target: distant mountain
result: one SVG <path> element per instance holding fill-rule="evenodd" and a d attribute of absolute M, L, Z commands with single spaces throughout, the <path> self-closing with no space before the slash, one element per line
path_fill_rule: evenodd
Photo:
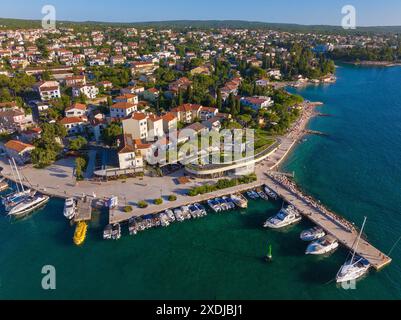
<path fill-rule="evenodd" d="M 58 21 L 59 25 L 69 26 L 108 27 L 112 26 L 121 27 L 161 28 L 181 29 L 185 28 L 202 29 L 216 29 L 223 28 L 246 29 L 268 29 L 281 31 L 300 32 L 345 33 L 401 33 L 401 26 L 384 26 L 360 27 L 355 30 L 344 30 L 341 26 L 319 25 L 306 25 L 282 23 L 271 23 L 252 21 L 230 20 L 174 20 L 170 21 L 157 21 L 141 22 L 123 23 L 111 22 L 89 21 L 80 22 L 66 21 Z M 18 19 L 0 18 L 0 25 L 10 28 L 18 28 L 41 27 L 41 20 L 26 20 Z"/>

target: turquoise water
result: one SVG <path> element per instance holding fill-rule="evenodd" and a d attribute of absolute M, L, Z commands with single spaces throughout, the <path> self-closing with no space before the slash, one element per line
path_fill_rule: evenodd
<path fill-rule="evenodd" d="M 305 257 L 304 253 L 306 244 L 299 240 L 299 233 L 309 225 L 307 221 L 288 230 L 279 232 L 264 230 L 261 226 L 266 218 L 280 209 L 281 203 L 251 202 L 249 210 L 222 214 L 209 214 L 208 218 L 173 225 L 169 228 L 146 231 L 133 238 L 125 234 L 119 242 L 106 242 L 101 239 L 106 216 L 99 212 L 90 227 L 87 241 L 81 249 L 72 245 L 73 230 L 62 215 L 63 201 L 53 199 L 44 210 L 23 221 L 13 223 L 5 216 L 0 216 L 0 299 L 32 298 L 69 299 L 286 299 L 348 299 L 401 298 L 401 289 L 399 283 L 401 250 L 398 246 L 392 253 L 395 262 L 381 273 L 373 272 L 365 279 L 357 284 L 357 290 L 344 291 L 331 281 L 348 254 L 343 248 L 328 258 Z M 329 137 L 310 137 L 298 147 L 285 164 L 283 169 L 296 172 L 296 179 L 305 189 L 331 208 L 357 223 L 361 223 L 364 215 L 368 216 L 367 234 L 372 242 L 387 253 L 401 234 L 401 169 L 400 165 L 401 125 L 401 68 L 382 69 L 343 67 L 338 70 L 339 82 L 330 86 L 309 87 L 300 91 L 306 98 L 326 102 L 321 112 L 330 113 L 333 117 L 315 118 L 310 128 L 327 132 Z M 41 287 L 43 265 L 53 265 L 57 272 L 57 290 L 45 291 Z M 274 262 L 268 265 L 264 260 L 269 244 L 273 245 Z"/>

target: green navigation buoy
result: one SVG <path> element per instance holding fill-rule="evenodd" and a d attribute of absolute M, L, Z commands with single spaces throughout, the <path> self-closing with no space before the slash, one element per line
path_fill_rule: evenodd
<path fill-rule="evenodd" d="M 269 262 L 271 262 L 273 259 L 272 249 L 272 245 L 269 245 L 269 248 L 268 253 L 266 257 L 266 261 Z"/>

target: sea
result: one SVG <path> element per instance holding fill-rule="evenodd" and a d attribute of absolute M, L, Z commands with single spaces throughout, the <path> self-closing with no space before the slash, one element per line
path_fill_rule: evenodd
<path fill-rule="evenodd" d="M 63 200 L 52 199 L 44 209 L 21 221 L 11 221 L 0 208 L 0 299 L 212 299 L 270 300 L 283 299 L 339 299 L 343 300 L 380 299 L 401 299 L 401 293 L 401 174 L 401 67 L 380 68 L 339 65 L 337 69 L 338 80 L 335 84 L 312 86 L 291 90 L 312 101 L 320 101 L 325 104 L 318 109 L 324 116 L 315 117 L 310 124 L 310 129 L 323 132 L 324 136 L 306 136 L 297 146 L 279 170 L 294 174 L 294 179 L 305 192 L 313 196 L 329 208 L 360 226 L 366 215 L 367 219 L 366 235 L 373 244 L 393 258 L 393 264 L 379 272 L 372 271 L 366 277 L 346 289 L 338 286 L 334 280 L 337 272 L 350 253 L 343 247 L 328 257 L 313 257 L 305 255 L 306 244 L 299 239 L 301 231 L 312 226 L 310 222 L 304 221 L 294 227 L 280 231 L 266 230 L 262 226 L 265 220 L 276 213 L 282 206 L 281 202 L 250 201 L 248 209 L 218 214 L 210 213 L 207 218 L 174 224 L 169 227 L 145 231 L 134 237 L 129 236 L 125 225 L 122 240 L 115 242 L 102 240 L 102 232 L 107 220 L 107 212 L 97 211 L 90 225 L 86 242 L 82 247 L 76 247 L 72 241 L 74 229 L 63 216 Z M 48 265 L 55 271 L 55 290 L 45 290 L 42 285 Z M 270 244 L 273 249 L 273 261 L 268 264 L 265 260 Z"/>

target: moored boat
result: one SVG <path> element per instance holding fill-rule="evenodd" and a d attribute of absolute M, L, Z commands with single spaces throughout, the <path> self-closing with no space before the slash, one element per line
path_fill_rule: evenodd
<path fill-rule="evenodd" d="M 258 188 L 257 191 L 256 191 L 260 198 L 264 200 L 268 201 L 269 199 L 268 195 L 264 192 L 263 191 L 261 188 Z"/>
<path fill-rule="evenodd" d="M 314 227 L 314 228 L 309 229 L 302 232 L 300 236 L 300 239 L 308 242 L 317 240 L 324 237 L 326 234 L 324 230 L 322 228 L 318 227 Z"/>
<path fill-rule="evenodd" d="M 65 200 L 64 209 L 64 216 L 68 219 L 70 220 L 74 218 L 77 212 L 77 204 L 75 199 L 73 198 L 69 198 Z"/>
<path fill-rule="evenodd" d="M 213 211 L 217 213 L 222 211 L 222 208 L 221 208 L 219 203 L 214 200 L 208 200 L 207 202 L 209 206 Z"/>
<path fill-rule="evenodd" d="M 234 194 L 236 195 L 231 195 L 231 198 L 236 205 L 240 208 L 245 209 L 248 207 L 248 200 L 241 194 Z"/>
<path fill-rule="evenodd" d="M 272 217 L 271 217 L 265 222 L 264 227 L 268 228 L 277 229 L 283 228 L 294 224 L 302 220 L 302 218 L 298 211 L 292 206 L 291 205 L 286 208 L 282 208 L 279 213 Z"/>
<path fill-rule="evenodd" d="M 306 252 L 307 255 L 324 255 L 332 252 L 338 248 L 339 246 L 337 239 L 330 235 L 327 235 L 322 238 L 313 242 L 307 247 Z"/>
<path fill-rule="evenodd" d="M 16 217 L 16 218 L 25 216 L 34 211 L 38 209 L 44 205 L 48 202 L 50 198 L 46 195 L 39 194 L 35 194 L 37 195 L 24 197 L 24 199 L 16 205 L 9 211 L 8 215 L 11 216 Z"/>
<path fill-rule="evenodd" d="M 110 224 L 106 226 L 103 232 L 103 239 L 108 240 L 112 239 L 112 224 L 111 226 Z"/>
<path fill-rule="evenodd" d="M 278 195 L 272 190 L 266 186 L 264 186 L 264 190 L 267 195 L 273 199 L 276 200 L 278 199 Z"/>
<path fill-rule="evenodd" d="M 362 227 L 357 239 L 355 246 L 352 251 L 352 255 L 351 259 L 344 264 L 340 269 L 336 276 L 336 282 L 339 283 L 354 281 L 359 279 L 365 275 L 369 270 L 371 266 L 369 262 L 365 258 L 361 257 L 357 254 L 358 247 L 366 224 L 367 218 L 365 217 Z"/>
<path fill-rule="evenodd" d="M 112 239 L 115 240 L 119 240 L 121 237 L 121 225 L 118 223 L 117 223 L 112 226 Z"/>
<path fill-rule="evenodd" d="M 87 230 L 87 226 L 86 222 L 82 221 L 77 224 L 74 235 L 73 240 L 76 245 L 79 246 L 83 244 L 86 238 Z"/>

